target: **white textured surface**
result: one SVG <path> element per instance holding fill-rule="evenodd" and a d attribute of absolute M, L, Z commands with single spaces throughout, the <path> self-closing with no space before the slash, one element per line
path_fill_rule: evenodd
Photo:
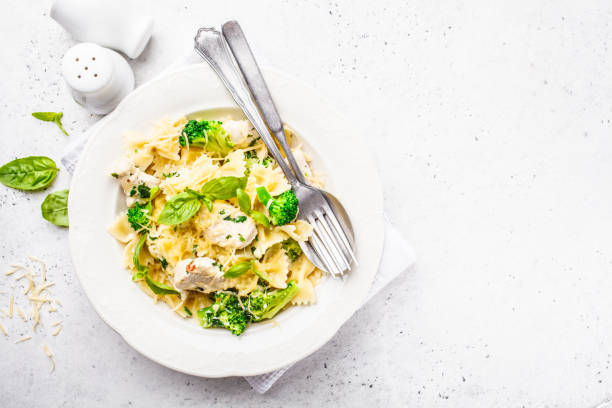
<path fill-rule="evenodd" d="M 248 35 L 259 59 L 295 74 L 327 93 L 335 104 L 354 113 L 372 135 L 371 146 L 378 159 L 385 189 L 387 213 L 418 251 L 418 268 L 398 279 L 354 316 L 328 345 L 284 375 L 267 394 L 257 396 L 241 378 L 206 380 L 174 373 L 138 355 L 98 319 L 76 283 L 68 257 L 67 234 L 38 217 L 44 193 L 27 194 L 0 187 L 0 268 L 31 253 L 51 261 L 49 276 L 59 283 L 55 291 L 65 302 L 61 314 L 66 326 L 58 338 L 44 339 L 56 354 L 57 370 L 50 376 L 40 339 L 16 345 L 19 323 L 1 318 L 0 323 L 11 328 L 11 338 L 0 337 L 0 393 L 3 406 L 43 405 L 86 406 L 222 405 L 317 406 L 527 406 L 591 407 L 611 397 L 612 271 L 610 187 L 612 183 L 612 75 L 610 43 L 612 6 L 608 1 L 428 2 L 211 2 L 191 1 L 147 6 L 157 19 L 153 42 L 133 65 L 138 83 L 153 76 L 190 48 L 194 28 L 237 17 Z M 0 116 L 0 163 L 27 154 L 45 154 L 58 159 L 69 140 L 51 124 L 38 122 L 28 115 L 35 110 L 63 110 L 65 126 L 73 138 L 97 120 L 72 102 L 59 75 L 61 56 L 74 42 L 46 15 L 50 2 L 5 0 L 0 20 L 1 49 Z M 67 187 L 68 175 L 61 174 L 52 189 Z"/>

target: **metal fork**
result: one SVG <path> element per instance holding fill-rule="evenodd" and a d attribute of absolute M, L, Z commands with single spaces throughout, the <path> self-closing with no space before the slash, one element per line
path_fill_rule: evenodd
<path fill-rule="evenodd" d="M 219 76 L 234 99 L 258 132 L 272 156 L 278 163 L 292 187 L 300 203 L 298 218 L 308 221 L 313 227 L 313 234 L 308 242 L 301 242 L 300 245 L 305 254 L 317 267 L 328 272 L 333 276 L 342 274 L 351 268 L 351 264 L 356 261 L 349 237 L 341 224 L 323 191 L 308 184 L 292 154 L 285 137 L 283 125 L 243 34 L 236 22 L 228 22 L 224 27 L 228 41 L 232 42 L 236 58 L 267 121 L 269 126 L 281 145 L 295 173 L 288 166 L 270 133 L 256 105 L 252 99 L 247 85 L 237 66 L 226 41 L 221 34 L 213 28 L 201 28 L 195 38 L 195 49 L 209 64 Z"/>

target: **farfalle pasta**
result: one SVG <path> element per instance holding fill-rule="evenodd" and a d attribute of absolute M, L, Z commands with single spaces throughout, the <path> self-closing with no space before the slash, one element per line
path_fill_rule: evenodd
<path fill-rule="evenodd" d="M 108 230 L 124 248 L 124 265 L 132 274 L 133 281 L 157 301 L 163 301 L 182 317 L 197 317 L 203 327 L 223 327 L 238 335 L 242 333 L 249 323 L 269 319 L 288 305 L 306 305 L 316 300 L 315 287 L 322 273 L 302 254 L 298 244 L 311 236 L 312 228 L 306 221 L 295 219 L 299 204 L 279 166 L 268 154 L 266 147 L 248 121 L 223 118 L 216 120 L 191 120 L 179 118 L 175 120 L 164 119 L 155 124 L 151 133 L 126 133 L 124 138 L 126 153 L 111 170 L 111 175 L 117 179 L 125 194 L 127 211 L 122 212 Z M 302 171 L 313 184 L 322 185 L 296 137 L 290 133 L 290 139 Z M 280 215 L 271 213 L 270 203 L 260 197 L 271 197 Z"/>

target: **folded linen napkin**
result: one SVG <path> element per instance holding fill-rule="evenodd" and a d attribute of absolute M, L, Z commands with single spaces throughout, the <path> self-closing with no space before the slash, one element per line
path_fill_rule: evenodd
<path fill-rule="evenodd" d="M 385 231 L 384 246 L 379 268 L 372 286 L 364 303 L 368 301 L 392 280 L 412 265 L 415 260 L 415 253 L 398 231 L 385 217 Z M 69 173 L 73 173 L 80 155 L 83 150 L 90 135 L 94 134 L 96 130 L 107 118 L 103 118 L 68 146 L 61 160 L 62 163 Z M 266 392 L 292 365 L 290 365 L 275 371 L 255 376 L 244 377 L 254 390 L 261 394 Z M 201 61 L 197 55 L 192 53 L 171 66 L 167 71 L 184 65 Z"/>

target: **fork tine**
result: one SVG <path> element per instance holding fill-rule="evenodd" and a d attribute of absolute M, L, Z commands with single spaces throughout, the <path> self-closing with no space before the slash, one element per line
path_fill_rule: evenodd
<path fill-rule="evenodd" d="M 337 241 L 332 234 L 330 227 L 325 219 L 324 214 L 317 210 L 315 213 L 317 217 L 317 221 L 322 227 L 320 235 L 321 235 L 326 246 L 331 254 L 333 255 L 336 262 L 342 271 L 351 269 L 349 262 L 345 256 Z"/>
<path fill-rule="evenodd" d="M 307 258 L 318 268 L 322 270 L 327 271 L 328 268 L 326 263 L 321 260 L 311 242 L 307 241 L 303 241 L 299 243 L 299 244 Z M 330 273 L 333 279 L 335 275 Z"/>
<path fill-rule="evenodd" d="M 311 237 L 312 243 L 314 248 L 318 255 L 320 260 L 328 266 L 328 272 L 334 275 L 342 275 L 342 270 L 338 266 L 333 258 L 328 251 L 323 242 L 319 236 L 315 228 Z M 311 225 L 312 224 L 316 225 L 312 219 Z"/>
<path fill-rule="evenodd" d="M 313 227 L 314 232 L 318 237 L 320 241 L 321 245 L 329 256 L 329 257 L 337 268 L 340 274 L 343 274 L 346 268 L 344 267 L 343 262 L 339 259 L 335 249 L 334 243 L 328 235 L 322 225 L 319 221 L 318 217 L 320 217 L 320 211 L 313 211 L 313 215 L 309 215 L 308 217 Z"/>
<path fill-rule="evenodd" d="M 311 244 L 322 263 L 325 265 L 326 272 L 328 272 L 334 278 L 338 273 L 334 264 L 330 262 L 329 256 L 325 254 L 322 245 L 314 233 L 311 237 Z"/>
<path fill-rule="evenodd" d="M 344 229 L 340 224 L 332 208 L 327 204 L 324 208 L 327 216 L 330 219 L 335 235 L 343 245 L 345 250 L 350 256 L 356 265 L 358 265 L 356 258 L 349 242 L 348 237 Z"/>

